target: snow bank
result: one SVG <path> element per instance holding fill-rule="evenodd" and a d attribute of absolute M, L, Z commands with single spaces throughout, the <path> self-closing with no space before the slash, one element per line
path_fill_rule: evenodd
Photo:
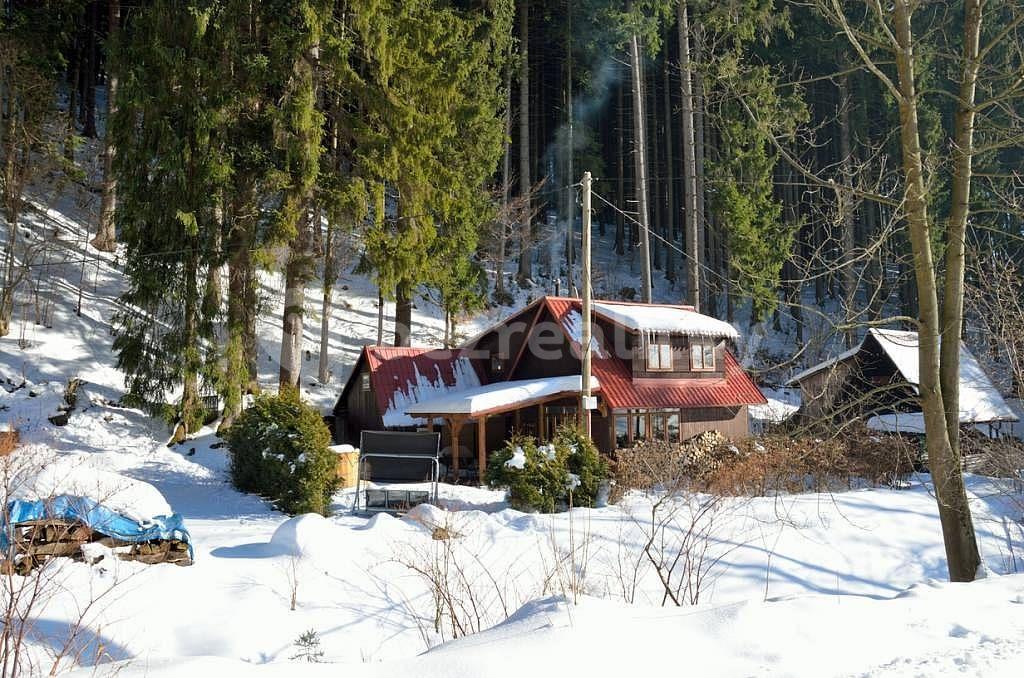
<path fill-rule="evenodd" d="M 716 339 L 727 338 L 734 340 L 739 339 L 739 334 L 735 328 L 728 323 L 680 306 L 594 302 L 594 312 L 633 331 L 652 333 L 651 332 L 675 333 L 691 336 Z"/>
<path fill-rule="evenodd" d="M 154 517 L 169 516 L 174 512 L 158 490 L 151 485 L 119 474 L 94 468 L 81 459 L 73 457 L 69 459 L 62 459 L 46 465 L 43 469 L 31 477 L 13 493 L 16 498 L 28 500 L 45 500 L 62 495 L 89 498 L 108 509 L 133 520 L 142 525 L 149 523 Z"/>
<path fill-rule="evenodd" d="M 201 675 L 310 676 L 343 674 L 358 677 L 417 676 L 421 678 L 519 678 L 525 675 L 655 676 L 659 675 L 744 676 L 782 675 L 811 677 L 849 675 L 876 676 L 1018 676 L 1024 659 L 1024 575 L 1009 575 L 967 584 L 924 583 L 889 598 L 819 595 L 720 606 L 698 605 L 684 610 L 617 603 L 584 597 L 575 606 L 562 597 L 539 598 L 524 605 L 504 622 L 482 632 L 441 645 L 417 657 L 395 661 L 319 665 L 281 661 L 257 663 L 198 657 L 169 662 L 151 661 L 114 665 L 119 675 L 158 678 Z"/>
<path fill-rule="evenodd" d="M 330 556 L 335 551 L 333 547 L 337 544 L 340 536 L 336 527 L 320 514 L 308 513 L 291 518 L 281 523 L 272 535 L 270 542 L 275 553 L 315 560 Z"/>

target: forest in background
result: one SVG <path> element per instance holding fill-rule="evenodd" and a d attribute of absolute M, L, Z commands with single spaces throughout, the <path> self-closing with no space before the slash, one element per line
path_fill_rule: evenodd
<path fill-rule="evenodd" d="M 322 279 L 323 310 L 330 310 L 340 260 L 353 260 L 397 306 L 393 343 L 407 345 L 415 300 L 428 293 L 449 317 L 449 343 L 458 318 L 491 303 L 510 303 L 518 291 L 532 295 L 579 288 L 577 179 L 586 169 L 596 176 L 600 229 L 614 229 L 614 251 L 641 260 L 641 278 L 618 295 L 650 301 L 654 280 L 664 277 L 679 300 L 731 321 L 745 308 L 751 321 L 794 326 L 793 362 L 800 362 L 806 316 L 825 317 L 848 346 L 867 325 L 902 325 L 920 332 L 922 409 L 948 544 L 961 537 L 960 554 L 973 551 L 957 461 L 957 348 L 965 327 L 983 338 L 1021 395 L 1020 289 L 1021 283 L 1020 158 L 1024 7 L 1015 2 L 845 3 L 835 0 L 440 1 L 332 0 L 4 0 L 0 58 L 0 197 L 8 227 L 0 290 L 0 334 L 8 333 L 16 295 L 29 284 L 40 245 L 18 231 L 27 192 L 44 180 L 87 181 L 75 153 L 91 137 L 102 141 L 102 203 L 93 246 L 107 252 L 123 244 L 127 288 L 114 324 L 114 346 L 133 398 L 160 405 L 169 390 L 182 389 L 171 413 L 190 432 L 202 418 L 201 389 L 213 386 L 225 400 L 229 425 L 254 382 L 258 273 L 279 270 L 285 283 L 280 385 L 297 384 L 308 285 Z M 950 555 L 953 578 L 973 576 L 971 560 Z M 359 251 L 340 256 L 343 234 Z"/>

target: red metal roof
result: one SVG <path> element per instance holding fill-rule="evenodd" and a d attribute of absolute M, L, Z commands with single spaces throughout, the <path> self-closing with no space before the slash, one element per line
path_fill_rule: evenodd
<path fill-rule="evenodd" d="M 748 404 L 764 404 L 766 400 L 757 387 L 732 355 L 726 350 L 724 379 L 667 379 L 634 381 L 627 362 L 608 351 L 592 355 L 592 371 L 599 383 L 599 394 L 612 409 L 641 408 L 690 408 L 727 407 Z M 399 390 L 407 397 L 413 394 L 413 387 L 425 380 L 436 386 L 454 387 L 458 380 L 458 372 L 471 368 L 480 385 L 487 382 L 471 359 L 471 349 L 435 349 L 420 347 L 397 347 L 365 346 L 361 358 L 367 361 L 379 410 L 382 414 L 387 411 Z M 558 323 L 578 355 L 579 345 L 570 335 L 563 321 L 568 313 L 581 308 L 580 299 L 563 297 L 544 297 L 534 302 L 544 305 Z"/>
<path fill-rule="evenodd" d="M 436 386 L 439 381 L 446 387 L 454 387 L 457 381 L 457 362 L 465 352 L 460 349 L 435 349 L 420 347 L 400 347 L 366 346 L 363 350 L 369 369 L 379 410 L 383 414 L 394 400 L 397 391 L 401 391 L 407 396 L 411 395 L 412 388 L 422 379 L 428 380 Z M 472 387 L 483 383 L 480 379 L 475 367 L 471 367 L 479 383 L 467 385 Z"/>
<path fill-rule="evenodd" d="M 612 409 L 633 408 L 695 408 L 763 404 L 767 402 L 764 396 L 732 355 L 726 349 L 724 379 L 707 380 L 701 379 L 659 379 L 655 385 L 651 380 L 635 381 L 627 363 L 610 351 L 605 351 L 603 356 L 592 354 L 592 372 L 600 384 L 600 394 Z M 572 310 L 580 311 L 581 305 L 579 299 L 559 297 L 546 297 L 544 301 L 554 317 L 565 330 L 563 319 Z M 566 333 L 576 352 L 580 346 Z"/>

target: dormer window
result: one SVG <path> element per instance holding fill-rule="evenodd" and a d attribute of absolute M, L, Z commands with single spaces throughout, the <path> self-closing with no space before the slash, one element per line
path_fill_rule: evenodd
<path fill-rule="evenodd" d="M 672 352 L 672 348 L 667 336 L 660 339 L 652 337 L 648 340 L 647 347 L 647 367 L 648 371 L 671 371 L 673 366 Z"/>
<path fill-rule="evenodd" d="M 715 371 L 715 345 L 709 341 L 691 340 L 690 347 L 690 367 L 691 371 Z"/>

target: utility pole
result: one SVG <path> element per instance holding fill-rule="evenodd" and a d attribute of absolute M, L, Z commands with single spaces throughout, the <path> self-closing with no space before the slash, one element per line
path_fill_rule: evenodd
<path fill-rule="evenodd" d="M 582 431 L 587 438 L 591 438 L 591 412 L 595 404 L 591 392 L 591 345 L 592 341 L 591 314 L 591 216 L 591 201 L 592 179 L 591 174 L 588 170 L 582 177 L 582 235 L 581 258 L 582 311 L 581 356 L 582 362 L 580 419 Z"/>

